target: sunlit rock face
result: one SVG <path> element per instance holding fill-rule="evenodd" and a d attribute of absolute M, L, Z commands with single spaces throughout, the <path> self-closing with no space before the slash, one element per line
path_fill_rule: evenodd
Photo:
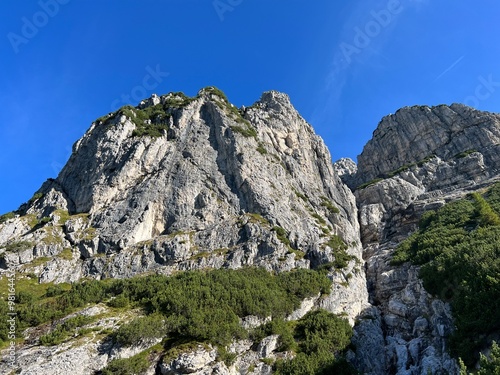
<path fill-rule="evenodd" d="M 457 363 L 447 354 L 447 340 L 453 329 L 453 315 L 448 304 L 425 291 L 417 267 L 407 264 L 396 266 L 390 263 L 394 248 L 416 230 L 421 214 L 496 182 L 499 168 L 500 116 L 458 105 L 431 107 L 406 107 L 383 119 L 357 161 L 345 158 L 333 164 L 327 147 L 307 122 L 297 113 L 286 94 L 268 91 L 251 107 L 237 109 L 215 88 L 205 88 L 192 99 L 176 93 L 148 98 L 137 107 L 127 107 L 96 120 L 74 147 L 70 159 L 57 178 L 46 181 L 30 201 L 0 223 L 1 274 L 14 270 L 20 275 L 35 275 L 41 283 L 76 282 L 85 278 L 125 278 L 148 273 L 171 274 L 178 271 L 256 266 L 277 272 L 328 265 L 333 283 L 330 295 L 307 298 L 286 320 L 297 320 L 315 308 L 345 315 L 356 329 L 347 358 L 362 374 L 457 374 Z M 152 358 L 148 373 L 177 374 L 272 374 L 272 368 L 265 359 L 277 359 L 279 338 L 274 334 L 258 342 L 238 339 L 227 348 L 236 358 L 231 366 L 219 361 L 218 348 L 203 344 L 185 350 L 173 359 Z M 111 347 L 97 339 L 46 347 L 34 345 L 18 348 L 20 373 L 85 374 L 101 370 L 114 358 L 127 358 L 157 343 L 147 342 L 132 348 Z M 132 316 L 105 317 L 96 324 L 113 330 Z M 338 255 L 334 243 L 343 243 L 350 260 L 342 267 L 333 267 Z M 243 319 L 242 326 L 256 327 L 268 321 L 252 316 Z M 111 314 L 105 305 L 81 312 L 88 315 Z M 0 372 L 7 371 L 6 362 L 1 362 Z"/>

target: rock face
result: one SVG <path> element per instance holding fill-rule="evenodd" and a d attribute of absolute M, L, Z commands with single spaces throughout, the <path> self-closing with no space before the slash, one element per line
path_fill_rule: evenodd
<path fill-rule="evenodd" d="M 357 201 L 366 268 L 367 284 L 371 302 L 376 308 L 364 311 L 354 339 L 358 349 L 354 361 L 363 373 L 372 374 L 439 374 L 458 373 L 455 361 L 448 356 L 446 339 L 453 330 L 453 317 L 448 304 L 427 293 L 418 277 L 418 267 L 408 265 L 394 266 L 390 264 L 392 253 L 399 243 L 417 229 L 418 220 L 425 211 L 438 208 L 447 202 L 464 197 L 467 193 L 479 190 L 497 181 L 500 164 L 498 144 L 500 139 L 500 116 L 475 110 L 458 104 L 449 106 L 404 108 L 382 120 L 360 156 L 357 170 L 340 167 L 344 172 L 342 179 L 353 188 L 360 186 L 355 192 Z M 350 165 L 343 160 L 341 166 Z"/>
<path fill-rule="evenodd" d="M 373 138 L 367 143 L 358 159 L 358 172 L 356 176 L 356 181 L 359 185 L 379 177 L 384 177 L 402 167 L 417 163 L 422 163 L 432 156 L 436 156 L 443 160 L 451 160 L 456 156 L 466 152 L 479 151 L 483 157 L 481 162 L 483 169 L 490 169 L 486 172 L 491 176 L 499 173 L 496 167 L 499 163 L 500 121 L 500 115 L 479 111 L 460 104 L 454 104 L 450 106 L 444 105 L 433 107 L 424 106 L 406 107 L 399 110 L 394 114 L 384 117 L 373 134 Z M 439 175 L 438 179 L 451 185 L 454 181 L 446 179 Z"/>
<path fill-rule="evenodd" d="M 57 178 L 48 180 L 28 203 L 0 223 L 0 274 L 13 269 L 20 275 L 36 275 L 40 282 L 71 282 L 86 278 L 123 278 L 150 272 L 169 274 L 181 270 L 257 266 L 278 272 L 301 268 L 314 268 L 335 260 L 337 255 L 328 240 L 341 238 L 354 258 L 344 269 L 331 269 L 332 293 L 326 298 L 308 298 L 287 320 L 297 320 L 316 307 L 346 315 L 355 326 L 354 348 L 347 357 L 364 374 L 457 374 L 457 362 L 447 354 L 447 338 L 454 328 L 451 308 L 436 296 L 429 296 L 418 277 L 418 268 L 410 265 L 395 266 L 390 263 L 393 250 L 416 229 L 421 214 L 495 182 L 500 165 L 500 116 L 459 105 L 404 108 L 382 120 L 356 163 L 346 158 L 332 164 L 327 147 L 293 107 L 285 94 L 267 91 L 252 107 L 236 109 L 214 88 L 206 88 L 193 99 L 177 94 L 150 97 L 135 108 L 128 107 L 97 120 L 74 146 L 72 156 Z M 229 367 L 218 359 L 217 349 L 206 344 L 190 348 L 172 358 L 156 358 L 147 373 L 176 374 L 270 374 L 273 370 L 264 359 L 277 359 L 278 336 L 272 335 L 256 343 L 246 340 L 234 342 L 228 350 L 236 359 Z M 103 368 L 113 358 L 127 358 L 148 347 L 127 349 L 109 347 L 97 339 L 49 348 L 22 346 L 18 350 L 22 373 L 91 373 Z M 241 321 L 244 327 L 256 327 L 266 322 L 250 315 Z M 162 127 L 149 134 L 148 126 L 161 120 Z M 96 323 L 116 329 L 117 321 Z M 6 362 L 0 362 L 0 372 L 7 371 Z"/>
<path fill-rule="evenodd" d="M 287 95 L 268 91 L 251 107 L 238 110 L 213 88 L 206 88 L 193 99 L 174 94 L 152 97 L 135 108 L 128 107 L 97 120 L 74 146 L 72 155 L 58 177 L 47 181 L 30 201 L 17 210 L 18 216 L 0 224 L 0 249 L 3 269 L 15 269 L 20 274 L 37 275 L 40 282 L 72 282 L 84 278 L 123 278 L 150 272 L 166 274 L 181 270 L 258 266 L 279 272 L 300 268 L 313 268 L 335 260 L 336 252 L 327 244 L 332 237 L 345 243 L 352 258 L 344 269 L 332 269 L 333 291 L 327 299 L 305 301 L 292 318 L 297 319 L 320 304 L 333 313 L 344 313 L 354 324 L 355 317 L 369 305 L 365 277 L 361 266 L 362 250 L 355 197 L 335 172 L 328 149 L 306 121 L 294 109 Z M 150 135 L 141 133 L 157 118 L 143 118 L 161 107 L 162 131 Z M 164 373 L 181 373 L 186 360 L 181 358 L 162 367 Z M 251 354 L 251 362 L 239 359 L 241 366 L 252 366 L 265 372 L 270 370 L 259 361 L 260 356 Z M 273 350 L 270 342 L 260 350 L 269 356 Z M 204 353 L 200 358 L 204 360 L 213 355 Z M 45 366 L 56 366 L 47 359 Z"/>
<path fill-rule="evenodd" d="M 131 118 L 122 113 L 114 114 L 105 121 L 96 122 L 75 145 L 72 156 L 56 180 L 47 180 L 38 193 L 38 199 L 23 207 L 24 212 L 36 220 L 46 216 L 50 225 L 28 233 L 25 217 L 15 220 L 0 228 L 0 237 L 5 244 L 20 236 L 36 244 L 46 237 L 47 249 L 26 248 L 26 256 L 5 259 L 9 267 L 32 260 L 36 253 L 53 255 L 69 247 L 83 259 L 65 267 L 48 263 L 41 276 L 43 281 L 70 281 L 82 277 L 126 277 L 160 268 L 165 272 L 181 269 L 232 267 L 257 265 L 276 270 L 315 266 L 333 259 L 331 251 L 323 245 L 328 239 L 325 233 L 341 236 L 346 243 L 352 244 L 350 253 L 360 256 L 359 228 L 354 197 L 333 170 L 329 153 L 323 142 L 293 108 L 286 94 L 268 92 L 253 106 L 240 113 L 220 96 L 202 90 L 194 101 L 180 108 L 169 108 L 169 130 L 161 137 L 133 136 L 136 126 Z M 279 237 L 277 228 L 283 228 L 294 252 Z M 61 226 L 54 225 L 47 237 L 49 226 L 60 222 L 61 211 L 67 216 Z M 153 98 L 150 104 L 171 100 L 171 96 Z M 147 102 L 140 106 L 147 109 Z"/>

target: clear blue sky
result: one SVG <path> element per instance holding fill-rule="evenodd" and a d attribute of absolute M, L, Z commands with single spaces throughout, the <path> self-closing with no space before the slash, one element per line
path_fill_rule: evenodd
<path fill-rule="evenodd" d="M 55 177 L 68 158 L 72 144 L 80 137 L 95 119 L 126 103 L 137 104 L 139 95 L 180 91 L 193 96 L 203 86 L 214 85 L 223 90 L 235 105 L 251 105 L 264 91 L 272 89 L 288 93 L 294 105 L 325 140 L 334 160 L 345 156 L 355 159 L 383 116 L 407 105 L 465 102 L 480 109 L 500 112 L 500 21 L 500 3 L 496 0 L 471 1 L 389 0 L 380 1 L 284 0 L 49 0 L 33 1 L 3 0 L 0 4 L 0 103 L 0 165 L 2 176 L 0 187 L 0 212 L 12 211 L 29 198 L 48 177 Z"/>

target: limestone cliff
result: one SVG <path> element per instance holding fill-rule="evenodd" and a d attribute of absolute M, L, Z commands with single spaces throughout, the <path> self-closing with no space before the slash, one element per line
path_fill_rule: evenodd
<path fill-rule="evenodd" d="M 351 322 L 368 304 L 365 276 L 362 269 L 360 232 L 354 195 L 334 171 L 329 152 L 323 142 L 292 106 L 287 95 L 268 91 L 252 107 L 237 109 L 215 88 L 206 88 L 193 99 L 174 93 L 160 97 L 155 95 L 135 108 L 127 107 L 97 120 L 74 146 L 70 159 L 57 178 L 48 180 L 28 203 L 22 206 L 13 218 L 0 225 L 0 246 L 3 250 L 3 270 L 16 270 L 20 278 L 28 274 L 37 276 L 40 282 L 72 282 L 85 278 L 123 278 L 152 272 L 167 274 L 180 270 L 258 266 L 279 272 L 300 268 L 314 268 L 333 261 L 344 254 L 351 259 L 343 269 L 332 269 L 333 290 L 329 297 L 305 302 L 303 309 L 295 314 L 295 320 L 316 306 L 347 315 Z M 59 348 L 55 351 L 19 350 L 29 373 L 43 370 L 44 366 L 53 367 L 57 352 L 63 350 L 73 372 L 82 373 L 98 369 L 113 357 L 108 351 L 94 359 L 92 345 L 85 350 L 80 347 L 78 353 Z M 34 371 L 28 364 L 35 355 L 43 362 Z M 77 369 L 82 360 L 89 362 L 89 367 Z M 259 355 L 253 355 L 252 360 L 259 364 Z M 238 354 L 243 357 L 251 345 L 246 348 Z M 341 250 L 331 244 L 344 244 Z"/>
<path fill-rule="evenodd" d="M 458 374 L 457 362 L 447 353 L 447 339 L 454 328 L 451 306 L 425 291 L 416 266 L 405 264 L 396 266 L 389 263 L 395 247 L 416 230 L 421 214 L 487 186 L 499 179 L 500 116 L 458 105 L 431 107 L 406 107 L 382 120 L 356 163 L 346 158 L 332 164 L 328 149 L 306 121 L 296 112 L 285 93 L 267 92 L 251 107 L 237 109 L 216 88 L 205 88 L 191 99 L 178 92 L 149 98 L 136 107 L 127 106 L 97 120 L 75 145 L 70 159 L 57 178 L 48 180 L 20 210 L 0 218 L 0 274 L 15 271 L 18 280 L 36 278 L 39 283 L 73 282 L 86 278 L 122 278 L 154 273 L 169 275 L 185 270 L 258 266 L 277 272 L 327 265 L 333 285 L 329 297 L 308 298 L 288 319 L 297 320 L 316 307 L 345 314 L 356 329 L 347 358 L 364 374 Z M 18 346 L 17 369 L 22 374 L 90 374 L 103 369 L 113 358 L 127 358 L 154 346 L 158 342 L 148 341 L 131 348 L 108 345 L 99 334 L 50 347 L 39 346 L 39 327 L 24 331 L 25 341 Z M 215 346 L 203 345 L 192 347 L 167 360 L 152 356 L 148 373 L 175 374 L 267 374 L 273 372 L 268 362 L 280 355 L 277 335 L 271 335 L 258 342 L 237 339 L 228 349 L 236 358 L 231 366 L 220 360 Z M 85 316 L 99 316 L 97 327 L 112 331 L 135 316 L 136 310 L 113 315 L 103 303 L 77 312 Z M 255 327 L 265 322 L 251 315 L 242 320 L 242 326 Z M 339 259 L 348 259 L 343 266 L 331 266 Z M 0 371 L 8 371 L 7 362 L 2 361 Z"/>
<path fill-rule="evenodd" d="M 391 256 L 398 244 L 416 230 L 422 213 L 463 197 L 468 193 L 481 190 L 498 180 L 499 157 L 500 115 L 475 110 L 459 104 L 449 106 L 427 107 L 406 107 L 383 119 L 360 155 L 357 169 L 352 161 L 342 160 L 336 168 L 344 180 L 354 189 L 357 200 L 370 301 L 376 308 L 365 312 L 368 319 L 363 319 L 357 328 L 358 336 L 354 339 L 358 345 L 356 360 L 360 369 L 367 374 L 391 373 L 398 374 L 436 374 L 459 373 L 453 360 L 449 357 L 446 341 L 453 329 L 453 316 L 448 304 L 427 293 L 418 277 L 418 267 L 409 265 L 395 266 L 390 263 Z"/>

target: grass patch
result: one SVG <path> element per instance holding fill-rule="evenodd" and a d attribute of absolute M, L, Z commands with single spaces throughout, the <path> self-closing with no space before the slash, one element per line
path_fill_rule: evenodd
<path fill-rule="evenodd" d="M 362 184 L 357 187 L 356 190 L 361 190 L 373 185 L 378 184 L 376 183 L 380 182 L 384 180 L 383 178 L 377 178 Z"/>
<path fill-rule="evenodd" d="M 85 229 L 83 233 L 83 240 L 87 241 L 91 241 L 95 238 L 97 237 L 96 228 L 91 227 L 86 229 Z"/>
<path fill-rule="evenodd" d="M 249 222 L 257 224 L 264 226 L 269 226 L 270 224 L 268 220 L 263 217 L 259 214 L 255 213 L 247 213 L 246 215 L 248 216 L 249 220 Z"/>
<path fill-rule="evenodd" d="M 300 260 L 298 259 L 303 259 L 305 257 L 306 253 L 303 251 L 295 249 L 289 249 L 289 252 L 293 254 L 295 254 L 295 259 Z"/>
<path fill-rule="evenodd" d="M 2 224 L 11 219 L 15 218 L 16 214 L 15 212 L 9 212 L 0 216 L 0 224 Z"/>
<path fill-rule="evenodd" d="M 58 257 L 65 260 L 72 260 L 73 258 L 73 253 L 71 248 L 65 248 L 56 256 Z"/>
<path fill-rule="evenodd" d="M 9 253 L 16 252 L 20 252 L 34 247 L 36 245 L 32 242 L 28 241 L 17 241 L 8 244 L 4 246 L 5 252 L 11 252 Z"/>
<path fill-rule="evenodd" d="M 315 218 L 316 222 L 321 225 L 326 225 L 326 222 L 322 216 L 316 213 L 312 213 L 311 215 Z"/>
<path fill-rule="evenodd" d="M 474 149 L 470 149 L 465 151 L 464 151 L 455 155 L 454 158 L 459 159 L 464 158 L 470 155 L 470 154 L 478 152 L 478 151 Z"/>
<path fill-rule="evenodd" d="M 322 199 L 321 206 L 322 206 L 328 209 L 328 211 L 332 214 L 336 214 L 340 213 L 340 211 L 327 197 L 323 196 L 321 196 L 321 201 Z"/>
<path fill-rule="evenodd" d="M 263 143 L 259 142 L 258 145 L 259 146 L 255 149 L 261 154 L 264 155 L 268 153 L 266 148 L 264 147 Z"/>
<path fill-rule="evenodd" d="M 57 229 L 54 227 L 48 227 L 44 228 L 45 233 L 45 237 L 42 240 L 43 243 L 47 245 L 60 245 L 63 243 L 63 239 L 61 237 L 58 233 L 56 233 Z"/>
<path fill-rule="evenodd" d="M 68 211 L 64 210 L 57 210 L 53 212 L 55 213 L 53 214 L 59 217 L 58 224 L 59 225 L 65 225 L 65 224 L 71 217 L 71 216 Z"/>
<path fill-rule="evenodd" d="M 248 138 L 252 137 L 256 139 L 257 139 L 257 131 L 249 124 L 245 124 L 244 126 L 240 126 L 234 125 L 236 126 L 230 126 L 231 130 L 235 133 L 238 133 Z"/>
<path fill-rule="evenodd" d="M 47 257 L 39 257 L 37 258 L 36 258 L 28 264 L 25 265 L 31 269 L 31 268 L 39 266 L 44 264 L 51 260 L 53 258 Z"/>
<path fill-rule="evenodd" d="M 38 224 L 39 226 L 39 221 L 35 214 L 28 214 L 21 217 L 21 219 L 27 223 L 30 228 L 31 229 L 35 228 Z"/>

